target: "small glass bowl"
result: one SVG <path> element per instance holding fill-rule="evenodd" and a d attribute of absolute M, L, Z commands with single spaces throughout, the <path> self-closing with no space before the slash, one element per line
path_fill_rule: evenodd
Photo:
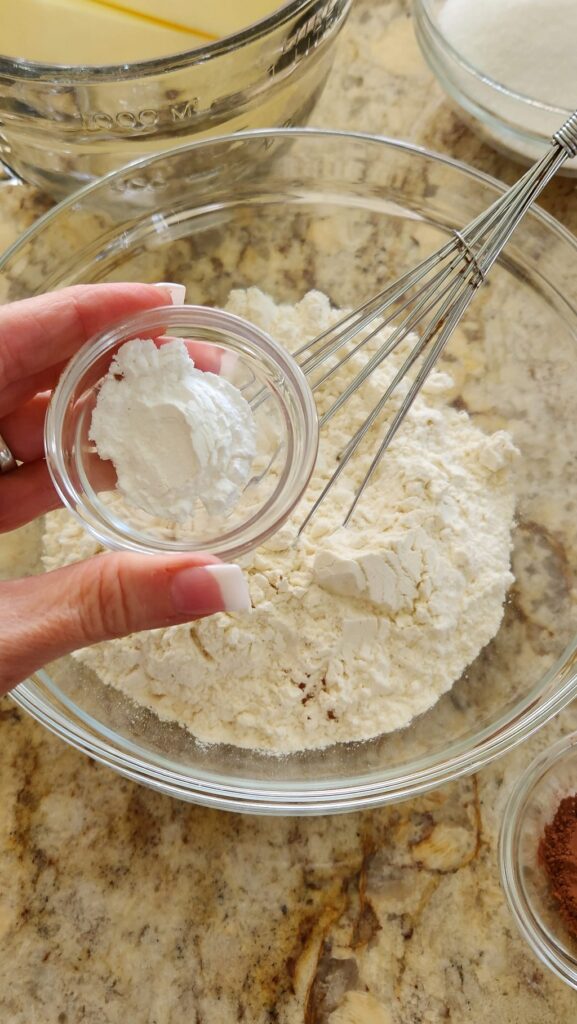
<path fill-rule="evenodd" d="M 451 43 L 443 33 L 440 15 L 447 0 L 413 0 L 414 20 L 417 39 L 427 63 L 450 98 L 464 113 L 468 122 L 487 142 L 514 159 L 525 164 L 532 163 L 542 155 L 554 133 L 573 111 L 543 103 L 539 98 L 518 94 L 472 65 Z M 566 162 L 561 173 L 572 175 L 577 174 L 577 159 Z"/>
<path fill-rule="evenodd" d="M 517 782 L 506 807 L 501 832 L 499 853 L 502 882 L 505 894 L 519 930 L 539 959 L 559 977 L 573 988 L 577 990 L 577 940 L 571 936 L 564 925 L 549 887 L 545 871 L 539 862 L 538 852 L 539 844 L 544 828 L 553 818 L 561 800 L 577 791 L 577 733 L 573 733 L 555 744 L 533 761 Z"/>
<path fill-rule="evenodd" d="M 262 543 L 283 525 L 307 487 L 317 456 L 319 428 L 314 397 L 302 371 L 286 350 L 263 332 L 238 316 L 209 307 L 177 306 L 149 310 L 112 327 L 87 342 L 66 367 L 53 394 L 46 419 L 45 444 L 47 462 L 55 487 L 66 506 L 78 517 L 88 531 L 108 548 L 145 553 L 207 551 L 232 560 Z M 237 506 L 226 516 L 209 515 L 199 506 L 191 520 L 180 524 L 154 516 L 132 505 L 120 494 L 111 462 L 101 460 L 88 436 L 99 387 L 120 347 L 130 339 L 155 339 L 182 338 L 195 348 L 191 353 L 200 369 L 211 370 L 237 386 L 252 405 L 257 427 L 257 450 L 250 479 Z"/>
<path fill-rule="evenodd" d="M 0 158 L 14 173 L 59 200 L 94 180 L 133 161 L 203 137 L 242 129 L 305 123 L 324 86 L 334 55 L 335 43 L 351 7 L 351 0 L 284 0 L 270 15 L 223 39 L 184 52 L 142 61 L 101 67 L 52 65 L 2 56 L 0 40 Z M 135 173 L 132 189 L 137 192 L 148 184 Z M 229 161 L 235 166 L 237 155 L 231 142 Z M 156 188 L 162 187 L 162 178 L 155 179 Z"/>

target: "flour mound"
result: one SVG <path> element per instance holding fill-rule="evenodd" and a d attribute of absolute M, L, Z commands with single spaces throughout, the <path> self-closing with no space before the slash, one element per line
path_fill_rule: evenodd
<path fill-rule="evenodd" d="M 487 436 L 475 426 L 467 413 L 451 406 L 453 383 L 446 373 L 434 372 L 370 484 L 349 527 L 342 529 L 342 517 L 371 460 L 382 423 L 326 500 L 297 544 L 295 534 L 308 508 L 333 470 L 338 456 L 407 353 L 403 348 L 386 361 L 322 433 L 319 459 L 308 493 L 288 524 L 262 547 L 243 559 L 254 610 L 247 616 L 222 614 L 187 625 L 143 633 L 80 651 L 75 656 L 102 679 L 167 720 L 178 721 L 203 741 L 227 743 L 281 753 L 368 738 L 407 726 L 413 717 L 426 711 L 447 691 L 499 630 L 507 590 L 511 584 L 510 558 L 514 503 L 511 468 L 517 454 L 509 436 L 501 431 Z M 231 293 L 228 308 L 258 325 L 293 350 L 325 329 L 340 316 L 325 296 L 313 291 L 295 306 L 279 306 L 256 289 Z M 99 549 L 67 512 L 61 511 L 47 516 L 43 558 L 47 569 L 84 556 Z M 321 415 L 344 385 L 342 374 L 316 394 Z M 363 363 L 355 356 L 345 369 L 350 378 Z"/>

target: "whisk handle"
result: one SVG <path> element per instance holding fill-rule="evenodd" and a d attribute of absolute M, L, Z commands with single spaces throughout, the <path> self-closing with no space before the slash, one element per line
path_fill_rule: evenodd
<path fill-rule="evenodd" d="M 574 112 L 558 130 L 552 136 L 552 143 L 565 151 L 568 159 L 577 156 L 577 112 Z"/>

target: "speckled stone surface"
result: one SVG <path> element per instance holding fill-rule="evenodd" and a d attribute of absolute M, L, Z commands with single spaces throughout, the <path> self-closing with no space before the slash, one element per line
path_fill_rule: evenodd
<path fill-rule="evenodd" d="M 63 745 L 5 700 L 0 706 L 0 1018 L 2 1024 L 278 1024 L 474 1024 L 568 1024 L 576 1018 L 577 996 L 538 964 L 517 933 L 499 886 L 496 848 L 499 823 L 511 784 L 537 751 L 577 726 L 577 709 L 570 709 L 532 740 L 478 775 L 392 808 L 334 818 L 289 820 L 239 817 L 180 804 L 127 782 Z M 399 135 L 455 156 L 509 181 L 516 174 L 515 166 L 494 153 L 461 124 L 426 68 L 413 38 L 408 3 L 397 0 L 356 0 L 332 77 L 314 117 L 315 124 Z M 0 187 L 0 247 L 5 247 L 48 206 L 28 187 Z M 577 230 L 575 183 L 564 179 L 550 188 L 543 205 Z"/>

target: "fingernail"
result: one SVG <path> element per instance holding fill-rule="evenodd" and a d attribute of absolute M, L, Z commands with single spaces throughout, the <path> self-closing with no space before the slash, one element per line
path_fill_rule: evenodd
<path fill-rule="evenodd" d="M 207 565 L 206 570 L 217 583 L 221 593 L 223 604 L 223 610 L 231 612 L 251 610 L 251 603 L 248 584 L 240 566 L 232 564 Z"/>
<path fill-rule="evenodd" d="M 238 365 L 238 357 L 235 352 L 228 350 L 223 350 L 220 359 L 220 375 L 224 377 L 232 377 Z"/>
<path fill-rule="evenodd" d="M 184 285 L 171 282 L 158 282 L 155 286 L 166 290 L 169 294 L 173 305 L 179 305 L 184 304 L 186 295 L 186 288 Z"/>
<path fill-rule="evenodd" d="M 238 612 L 251 610 L 251 603 L 247 582 L 239 566 L 231 564 L 216 564 L 199 567 L 194 567 L 182 570 L 175 575 L 172 582 L 172 596 L 175 608 L 179 613 L 192 616 L 208 615 L 219 611 Z"/>

